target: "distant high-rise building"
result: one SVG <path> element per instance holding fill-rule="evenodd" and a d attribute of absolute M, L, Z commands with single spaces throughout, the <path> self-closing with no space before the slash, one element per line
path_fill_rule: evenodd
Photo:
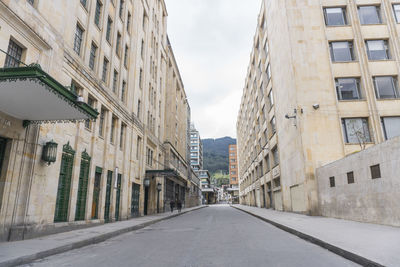
<path fill-rule="evenodd" d="M 237 148 L 236 144 L 231 144 L 233 145 L 229 145 L 229 169 L 230 185 L 232 185 L 236 187 L 238 184 L 238 176 L 237 157 Z"/>
<path fill-rule="evenodd" d="M 190 160 L 191 166 L 195 172 L 203 169 L 203 147 L 199 132 L 200 131 L 197 131 L 194 125 L 195 124 L 191 124 L 190 129 Z"/>

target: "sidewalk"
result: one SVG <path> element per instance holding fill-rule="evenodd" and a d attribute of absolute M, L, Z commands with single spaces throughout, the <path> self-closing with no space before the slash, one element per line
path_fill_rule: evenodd
<path fill-rule="evenodd" d="M 0 243 L 0 266 L 15 266 L 21 264 L 25 264 L 35 260 L 74 249 L 93 244 L 98 243 L 121 234 L 140 229 L 160 221 L 181 215 L 188 212 L 206 207 L 207 206 L 198 206 L 192 208 L 182 209 L 181 213 L 174 212 L 173 214 L 167 212 L 155 215 L 146 216 L 123 221 L 105 224 L 98 226 L 77 230 L 26 240 L 11 242 L 6 242 Z"/>
<path fill-rule="evenodd" d="M 233 207 L 248 213 L 276 226 L 281 229 L 296 235 L 306 240 L 330 250 L 331 251 L 364 266 L 400 266 L 400 228 L 388 226 L 350 221 L 332 218 L 314 216 L 310 216 L 287 212 L 281 212 L 273 210 L 247 206 L 243 205 L 231 205 Z"/>

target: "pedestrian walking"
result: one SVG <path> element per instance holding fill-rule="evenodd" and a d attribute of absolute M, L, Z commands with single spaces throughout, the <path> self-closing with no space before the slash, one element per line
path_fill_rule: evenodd
<path fill-rule="evenodd" d="M 172 214 L 175 204 L 174 200 L 171 200 L 170 203 L 170 208 Z"/>
<path fill-rule="evenodd" d="M 178 198 L 177 203 L 177 207 L 179 214 L 181 211 L 182 207 L 182 203 Z"/>

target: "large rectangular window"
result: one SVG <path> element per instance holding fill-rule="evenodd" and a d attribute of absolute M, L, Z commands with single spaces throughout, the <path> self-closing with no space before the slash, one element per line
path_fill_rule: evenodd
<path fill-rule="evenodd" d="M 345 62 L 352 61 L 354 60 L 353 43 L 352 41 L 340 41 L 336 42 L 330 42 L 330 46 L 331 58 L 333 62 Z"/>
<path fill-rule="evenodd" d="M 397 85 L 397 80 L 395 77 L 391 76 L 375 76 L 377 77 L 373 77 L 373 78 L 375 89 L 377 99 L 390 99 L 399 98 L 398 86 Z"/>
<path fill-rule="evenodd" d="M 95 69 L 95 65 L 97 50 L 97 46 L 93 43 L 92 42 L 91 46 L 89 62 L 89 65 L 90 69 L 94 70 Z"/>
<path fill-rule="evenodd" d="M 271 90 L 268 95 L 269 108 L 271 109 L 273 107 L 274 103 L 273 95 L 273 91 Z"/>
<path fill-rule="evenodd" d="M 116 126 L 117 122 L 117 118 L 113 116 L 112 118 L 111 125 L 110 139 L 110 143 L 113 144 L 114 144 L 115 140 L 115 131 L 117 124 Z"/>
<path fill-rule="evenodd" d="M 274 167 L 275 166 L 279 164 L 279 156 L 278 149 L 279 148 L 275 147 L 271 150 L 272 154 L 274 163 Z"/>
<path fill-rule="evenodd" d="M 325 22 L 327 26 L 336 26 L 345 25 L 347 24 L 346 15 L 346 9 L 343 7 L 331 7 L 329 8 L 324 8 L 324 10 Z"/>
<path fill-rule="evenodd" d="M 367 40 L 366 43 L 367 52 L 369 60 L 386 60 L 390 59 L 390 55 L 389 51 L 388 42 L 387 40 Z"/>
<path fill-rule="evenodd" d="M 96 2 L 95 16 L 94 19 L 95 24 L 99 27 L 100 27 L 100 20 L 102 7 L 102 3 L 98 0 Z"/>
<path fill-rule="evenodd" d="M 73 48 L 75 52 L 79 55 L 80 55 L 82 42 L 83 40 L 83 29 L 78 25 L 76 25 L 76 28 L 74 42 L 74 46 Z"/>
<path fill-rule="evenodd" d="M 17 44 L 17 43 L 10 39 L 9 42 L 7 53 L 8 53 L 6 56 L 4 67 L 19 67 L 21 61 L 23 50 L 23 48 Z"/>
<path fill-rule="evenodd" d="M 104 137 L 104 125 L 105 121 L 106 111 L 102 106 L 101 109 L 99 121 L 99 135 L 100 137 Z"/>
<path fill-rule="evenodd" d="M 126 81 L 123 81 L 122 84 L 121 90 L 121 94 L 120 98 L 121 96 L 121 101 L 124 102 L 125 102 L 126 94 Z"/>
<path fill-rule="evenodd" d="M 118 73 L 115 69 L 114 71 L 113 78 L 113 84 L 112 89 L 115 94 L 117 92 L 118 78 Z"/>
<path fill-rule="evenodd" d="M 398 116 L 396 117 L 382 117 L 381 120 L 383 130 L 384 134 L 386 140 L 390 139 L 394 137 L 400 136 L 400 117 Z"/>
<path fill-rule="evenodd" d="M 394 4 L 393 7 L 393 9 L 395 17 L 397 23 L 400 23 L 400 4 Z"/>
<path fill-rule="evenodd" d="M 80 2 L 82 5 L 83 6 L 86 8 L 87 4 L 87 0 L 80 0 Z"/>
<path fill-rule="evenodd" d="M 102 80 L 103 82 L 107 82 L 108 71 L 108 67 L 109 61 L 105 58 L 104 57 L 103 65 Z"/>
<path fill-rule="evenodd" d="M 344 137 L 346 143 L 353 143 L 351 144 L 371 142 L 368 120 L 367 118 L 344 118 L 346 119 L 342 119 L 342 125 Z"/>
<path fill-rule="evenodd" d="M 111 33 L 113 21 L 112 20 L 109 16 L 107 22 L 106 37 L 106 39 L 110 44 L 111 40 L 110 42 L 111 38 Z"/>
<path fill-rule="evenodd" d="M 351 100 L 362 99 L 362 97 L 360 87 L 360 79 L 358 78 L 337 78 L 336 81 L 336 88 L 339 101 L 340 100 Z"/>
<path fill-rule="evenodd" d="M 380 7 L 378 6 L 359 6 L 358 9 L 359 16 L 361 24 L 381 24 L 382 22 L 380 12 Z"/>

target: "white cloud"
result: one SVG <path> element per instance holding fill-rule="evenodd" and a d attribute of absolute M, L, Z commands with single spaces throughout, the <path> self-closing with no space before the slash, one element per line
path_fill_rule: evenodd
<path fill-rule="evenodd" d="M 261 4 L 261 0 L 166 0 L 168 15 L 168 33 L 177 61 L 189 100 L 192 112 L 192 119 L 203 138 L 214 138 L 226 136 L 236 137 L 236 120 L 253 40 L 256 27 L 257 17 Z"/>

